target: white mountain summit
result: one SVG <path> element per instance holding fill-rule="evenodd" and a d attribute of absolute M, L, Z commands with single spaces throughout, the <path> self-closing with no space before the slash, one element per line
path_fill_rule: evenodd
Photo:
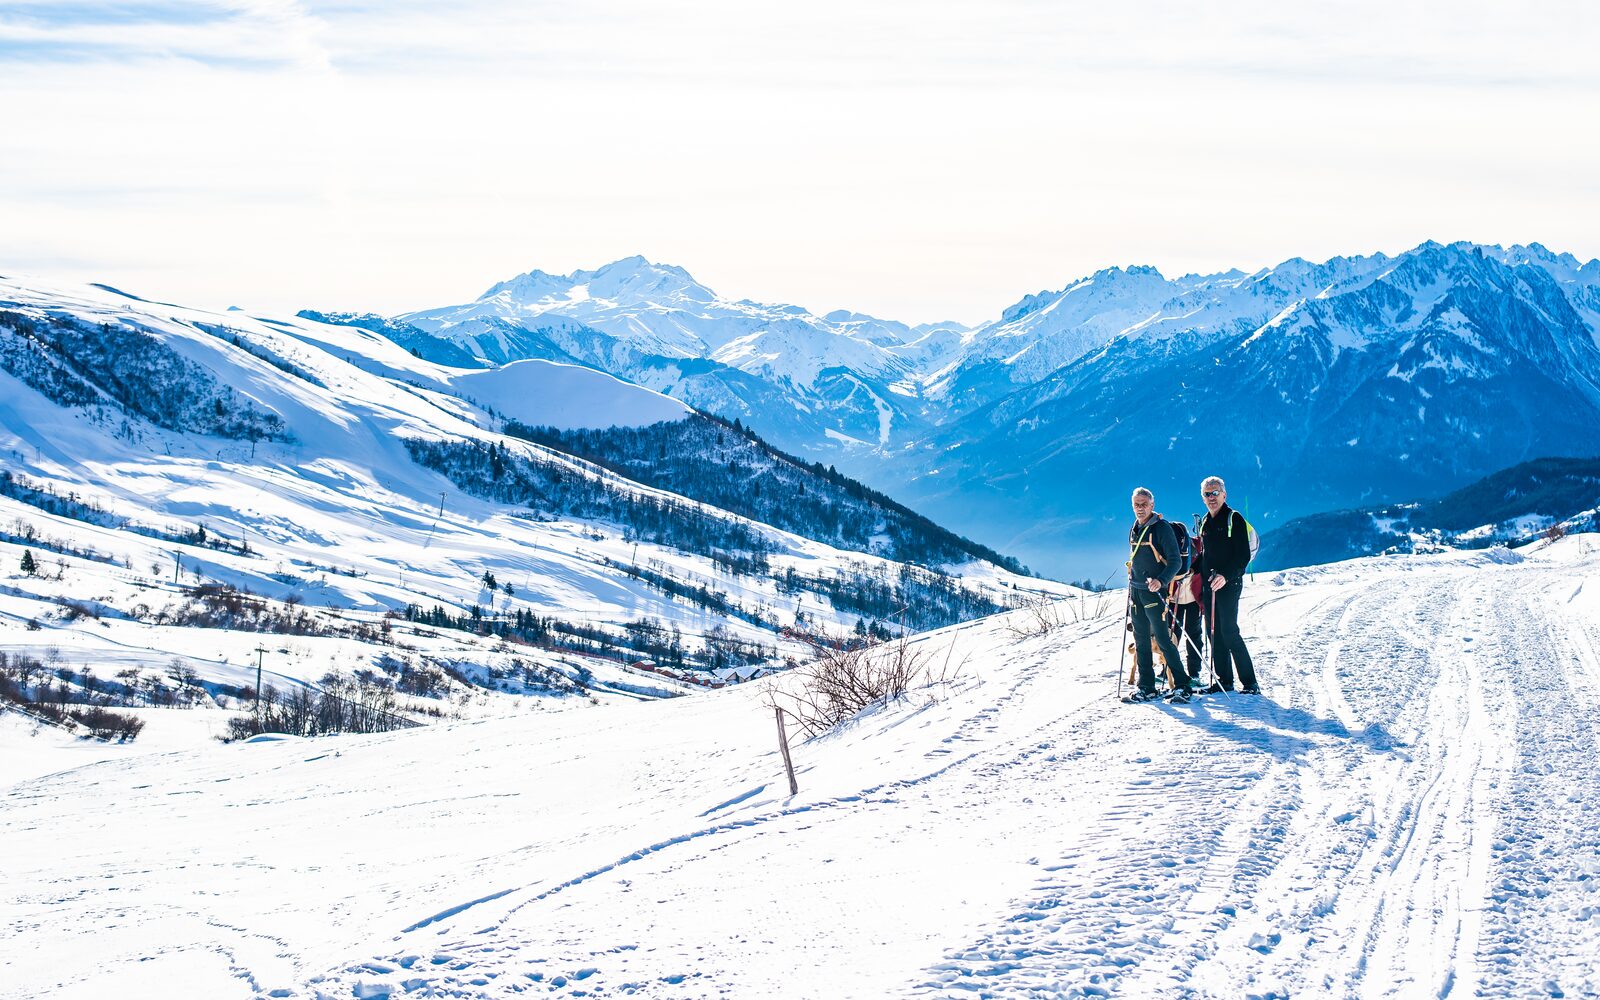
<path fill-rule="evenodd" d="M 920 373 L 950 360 L 964 344 L 970 332 L 959 324 L 908 325 L 840 309 L 821 317 L 799 306 L 726 299 L 697 281 L 684 269 L 633 256 L 590 270 L 555 276 L 536 269 L 494 285 L 474 302 L 404 314 L 399 320 L 463 347 L 488 363 L 499 364 L 523 357 L 579 360 L 733 419 L 767 414 L 768 435 L 785 447 L 803 449 L 821 440 L 853 447 L 880 448 L 919 421 L 903 400 L 920 396 Z"/>
<path fill-rule="evenodd" d="M 472 303 L 421 311 L 399 317 L 424 330 L 450 336 L 450 328 L 472 319 L 498 319 L 533 328 L 557 317 L 578 321 L 648 354 L 670 357 L 711 357 L 730 342 L 775 331 L 793 345 L 798 334 L 807 334 L 821 347 L 844 337 L 878 352 L 902 342 L 895 334 L 907 327 L 853 314 L 840 323 L 823 319 L 798 306 L 765 304 L 724 298 L 696 280 L 682 267 L 652 262 L 637 254 L 591 270 L 576 270 L 567 275 L 552 275 L 537 269 L 496 284 Z"/>

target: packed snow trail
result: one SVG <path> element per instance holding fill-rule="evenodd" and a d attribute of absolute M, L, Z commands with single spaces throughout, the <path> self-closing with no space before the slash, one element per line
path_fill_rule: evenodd
<path fill-rule="evenodd" d="M 1256 578 L 1242 616 L 1267 695 L 1204 698 L 1184 707 L 1115 703 L 1116 595 L 1045 635 L 1019 639 L 1002 619 L 971 623 L 927 637 L 924 647 L 965 662 L 959 677 L 794 748 L 802 793 L 788 798 L 761 695 L 750 687 L 663 704 L 275 747 L 251 746 L 101 765 L 17 785 L 0 802 L 0 847 L 17 870 L 17 901 L 0 903 L 0 996 L 166 996 L 177 981 L 206 996 L 1050 997 L 1600 997 L 1600 723 L 1600 558 L 1591 539 L 1570 539 L 1525 557 L 1502 552 L 1374 559 Z M 91 959 L 73 942 L 92 926 L 100 948 Z"/>

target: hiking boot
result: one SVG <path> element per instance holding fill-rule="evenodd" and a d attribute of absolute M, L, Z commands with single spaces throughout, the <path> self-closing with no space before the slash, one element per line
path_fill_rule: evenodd
<path fill-rule="evenodd" d="M 1219 683 L 1221 682 L 1214 682 L 1201 690 L 1197 693 L 1208 695 L 1215 694 L 1226 693 L 1230 690 Z"/>
<path fill-rule="evenodd" d="M 1252 685 L 1241 689 L 1240 693 L 1247 695 L 1260 695 L 1261 693 L 1259 686 Z"/>
<path fill-rule="evenodd" d="M 1171 704 L 1186 704 L 1190 702 L 1191 698 L 1191 691 L 1184 688 L 1176 688 L 1167 694 L 1166 701 Z"/>
<path fill-rule="evenodd" d="M 1155 690 L 1146 691 L 1140 690 L 1132 693 L 1126 696 L 1122 699 L 1125 703 L 1139 703 L 1150 702 L 1158 700 L 1160 696 Z"/>

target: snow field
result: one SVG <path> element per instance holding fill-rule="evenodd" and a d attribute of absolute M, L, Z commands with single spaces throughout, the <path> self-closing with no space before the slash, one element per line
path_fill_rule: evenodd
<path fill-rule="evenodd" d="M 1021 639 L 996 618 L 928 634 L 918 643 L 963 665 L 955 680 L 870 711 L 827 736 L 795 744 L 801 794 L 787 796 L 770 713 L 754 685 L 679 700 L 359 737 L 231 746 L 98 764 L 0 789 L 0 841 L 16 896 L 0 904 L 0 980 L 15 997 L 162 996 L 224 996 L 1075 997 L 1513 997 L 1599 994 L 1600 802 L 1592 778 L 1600 743 L 1593 710 L 1600 683 L 1599 560 L 1569 539 L 1524 556 L 1501 551 L 1373 559 L 1255 578 L 1246 588 L 1245 621 L 1267 696 L 1212 696 L 1181 707 L 1113 703 L 1120 620 L 1107 614 Z"/>

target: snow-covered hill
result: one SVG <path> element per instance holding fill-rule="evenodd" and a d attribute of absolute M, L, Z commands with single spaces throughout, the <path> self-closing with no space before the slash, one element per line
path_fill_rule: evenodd
<path fill-rule="evenodd" d="M 588 368 L 530 359 L 490 369 L 456 369 L 427 361 L 367 327 L 186 309 L 95 286 L 64 286 L 0 278 L 0 455 L 0 649 L 46 660 L 47 673 L 79 695 L 189 697 L 234 707 L 254 685 L 257 661 L 278 690 L 316 688 L 325 676 L 370 674 L 393 690 L 416 695 L 405 710 L 492 713 L 494 707 L 452 708 L 447 701 L 496 691 L 551 705 L 681 694 L 693 685 L 631 666 L 641 660 L 680 676 L 715 683 L 807 652 L 794 630 L 842 635 L 914 604 L 922 628 L 1015 603 L 1018 586 L 1050 589 L 958 549 L 961 576 L 893 561 L 874 551 L 844 551 L 621 476 L 568 454 L 502 433 L 507 426 L 617 429 L 699 419 L 681 402 Z M 785 475 L 845 505 L 847 487 L 796 465 Z M 851 500 L 851 512 L 878 530 L 895 535 L 901 513 Z M 727 473 L 708 464 L 701 478 Z M 129 679 L 99 684 L 124 669 Z"/>
<path fill-rule="evenodd" d="M 116 759 L 0 790 L 0 850 L 7 860 L 0 979 L 15 998 L 524 996 L 775 997 L 1570 997 L 1599 995 L 1600 797 L 1592 777 L 1600 751 L 1600 540 L 1584 535 L 1533 551 L 1387 557 L 1258 577 L 1247 585 L 1243 616 L 1266 696 L 1210 697 L 1181 708 L 1115 703 L 1121 611 L 1115 600 L 1063 605 L 1058 627 L 1029 636 L 1027 611 L 927 634 L 915 644 L 955 675 L 793 748 L 801 791 L 788 795 L 771 710 L 753 685 L 694 698 L 556 716 L 452 724 L 375 736 L 234 746 Z"/>

